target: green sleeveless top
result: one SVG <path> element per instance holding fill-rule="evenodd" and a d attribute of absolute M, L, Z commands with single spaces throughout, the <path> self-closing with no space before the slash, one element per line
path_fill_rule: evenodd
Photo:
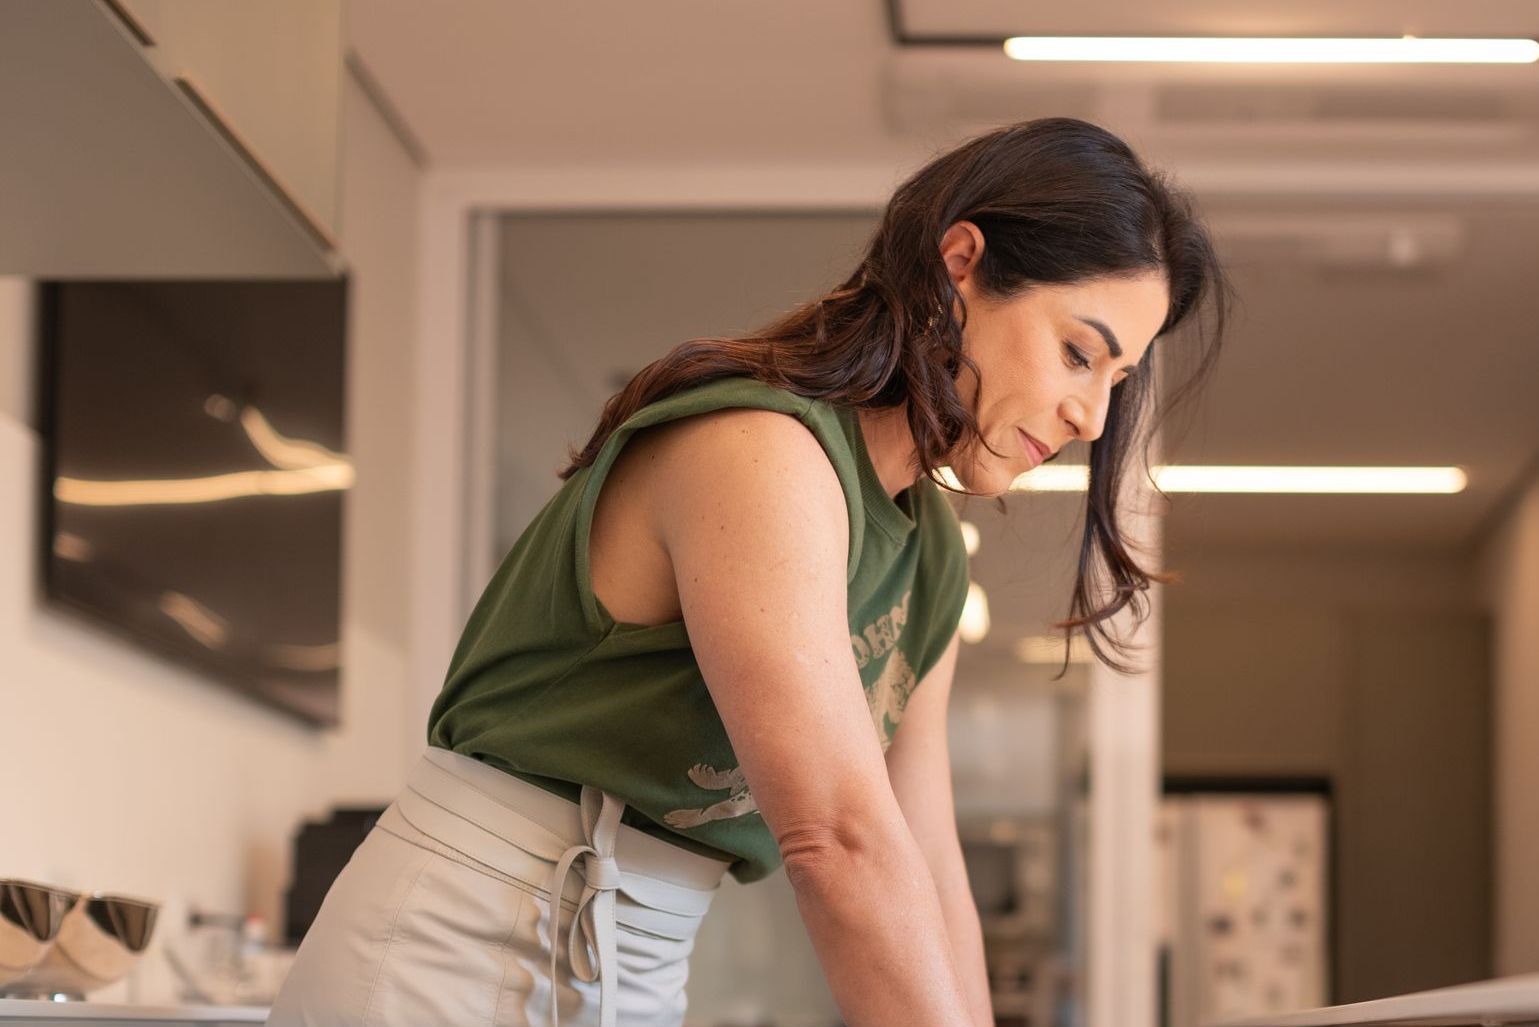
<path fill-rule="evenodd" d="M 970 576 L 958 520 L 942 490 L 924 476 L 893 499 L 886 493 L 868 457 L 855 408 L 811 399 L 742 376 L 685 389 L 638 410 L 612 433 L 592 464 L 570 476 L 517 540 L 487 585 L 466 624 L 429 717 L 428 744 L 469 755 L 577 803 L 584 783 L 612 792 L 627 803 L 622 822 L 689 850 L 731 862 L 729 872 L 743 884 L 761 879 L 781 865 L 779 848 L 757 808 L 692 652 L 683 620 L 650 626 L 616 622 L 593 594 L 588 564 L 588 536 L 600 486 L 628 438 L 646 426 L 722 408 L 758 407 L 795 415 L 815 434 L 837 473 L 849 510 L 848 607 L 850 642 L 882 750 L 890 745 L 913 689 L 943 652 L 959 622 Z"/>

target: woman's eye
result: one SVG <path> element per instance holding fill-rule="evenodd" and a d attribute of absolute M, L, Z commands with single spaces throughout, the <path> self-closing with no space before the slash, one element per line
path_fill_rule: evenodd
<path fill-rule="evenodd" d="M 1090 364 L 1089 360 L 1075 347 L 1065 343 L 1065 348 L 1070 355 L 1071 361 L 1078 366 L 1088 368 Z"/>

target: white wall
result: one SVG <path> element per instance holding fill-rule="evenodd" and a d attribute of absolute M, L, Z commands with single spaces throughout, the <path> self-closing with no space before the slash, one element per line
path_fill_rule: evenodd
<path fill-rule="evenodd" d="M 1539 727 L 1539 475 L 1529 479 L 1480 553 L 1480 585 L 1483 599 L 1493 615 L 1493 634 L 1494 864 L 1494 970 L 1499 976 L 1539 971 L 1539 749 L 1533 736 Z"/>
<path fill-rule="evenodd" d="M 423 734 L 403 721 L 407 658 L 407 572 L 411 418 L 409 367 L 414 347 L 419 173 L 351 78 L 344 95 L 342 241 L 353 272 L 349 326 L 347 435 L 358 481 L 344 506 L 342 728 L 315 731 L 39 604 L 34 576 L 36 463 L 40 449 L 32 423 L 31 289 L 24 279 L 0 280 L 0 701 L 6 737 L 0 751 L 0 874 L 156 898 L 164 902 L 153 950 L 182 936 L 188 906 L 263 913 L 276 932 L 293 830 L 337 802 L 387 802 L 399 787 Z M 95 996 L 153 1001 L 175 997 L 175 986 L 161 953 L 150 951 L 132 978 Z"/>

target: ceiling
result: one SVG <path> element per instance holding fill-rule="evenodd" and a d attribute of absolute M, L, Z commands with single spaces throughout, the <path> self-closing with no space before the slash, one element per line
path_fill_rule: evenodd
<path fill-rule="evenodd" d="M 1539 109 L 1539 67 L 1265 67 L 1020 64 L 1006 59 L 996 46 L 895 46 L 893 9 L 905 34 L 928 37 L 1003 33 L 1016 0 L 890 0 L 746 2 L 659 0 L 643 5 L 605 0 L 575 6 L 511 4 L 499 0 L 352 0 L 345 9 L 349 44 L 415 132 L 435 167 L 498 166 L 582 161 L 910 161 L 979 124 L 1062 112 L 1115 123 L 1118 131 L 1172 152 L 1217 145 L 1232 154 L 1235 130 L 1252 145 L 1281 132 L 1279 142 L 1296 145 L 1295 130 L 1315 122 L 1311 150 L 1382 145 L 1385 153 L 1453 156 L 1433 145 L 1458 134 L 1462 156 L 1539 155 L 1533 116 Z M 1439 0 L 1359 0 L 1349 6 L 1324 0 L 1146 5 L 1123 0 L 1086 0 L 1034 9 L 1020 31 L 1071 33 L 1373 32 L 1394 35 L 1534 34 L 1536 21 L 1530 0 L 1447 4 Z"/>
<path fill-rule="evenodd" d="M 1230 265 L 1243 305 L 1197 422 L 1171 458 L 1187 463 L 1462 464 L 1471 477 L 1465 494 L 1433 497 L 1176 496 L 1164 529 L 1173 552 L 1193 547 L 1304 546 L 1469 554 L 1515 490 L 1539 469 L 1539 333 L 1532 307 L 1539 276 L 1539 66 L 1372 68 L 1020 65 L 983 46 L 898 46 L 888 4 L 666 0 L 643 5 L 601 0 L 574 7 L 462 1 L 352 0 L 347 13 L 353 55 L 422 146 L 431 169 L 635 164 L 724 165 L 885 163 L 903 171 L 980 126 L 1047 114 L 1074 114 L 1107 125 L 1179 180 L 1210 184 L 1222 167 L 1230 185 L 1198 194 Z M 892 5 L 908 35 L 1284 32 L 1292 34 L 1533 35 L 1532 3 L 1192 3 L 1175 8 L 1099 0 L 1032 12 L 1030 25 L 1006 22 L 1016 2 L 906 0 Z"/>

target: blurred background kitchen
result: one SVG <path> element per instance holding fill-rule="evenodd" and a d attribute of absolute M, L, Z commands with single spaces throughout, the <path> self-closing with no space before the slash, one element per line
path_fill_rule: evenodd
<path fill-rule="evenodd" d="M 1072 478 L 1085 446 L 1024 478 L 1005 506 L 964 502 L 974 578 L 950 722 L 957 806 L 1001 1024 L 1175 1027 L 1538 971 L 1539 967 L 1539 544 L 1539 70 L 1529 49 L 1509 63 L 1241 63 L 1012 60 L 1002 43 L 1012 36 L 1499 38 L 1532 37 L 1535 10 L 1524 1 L 1188 4 L 1177 10 L 1110 0 L 1036 9 L 990 0 L 539 5 L 393 0 L 2 0 L 0 41 L 0 870 L 0 989 L 119 1003 L 263 1006 L 335 871 L 405 778 L 463 620 L 498 561 L 555 488 L 566 445 L 584 442 L 607 395 L 681 339 L 750 329 L 844 277 L 894 185 L 935 153 L 982 129 L 1065 114 L 1105 125 L 1195 193 L 1243 301 L 1211 393 L 1149 453 L 1160 486 L 1136 519 L 1155 561 L 1186 580 L 1154 591 L 1139 677 L 1114 675 L 1049 627 L 1066 613 L 1083 496 Z M 728 878 L 698 939 L 689 986 L 692 1025 L 834 1025 L 839 1019 L 782 873 L 747 888 Z M 28 979 L 18 951 L 39 960 L 93 920 L 121 949 L 115 971 Z M 1222 473 L 1159 475 L 1243 466 L 1286 470 L 1237 487 Z"/>

